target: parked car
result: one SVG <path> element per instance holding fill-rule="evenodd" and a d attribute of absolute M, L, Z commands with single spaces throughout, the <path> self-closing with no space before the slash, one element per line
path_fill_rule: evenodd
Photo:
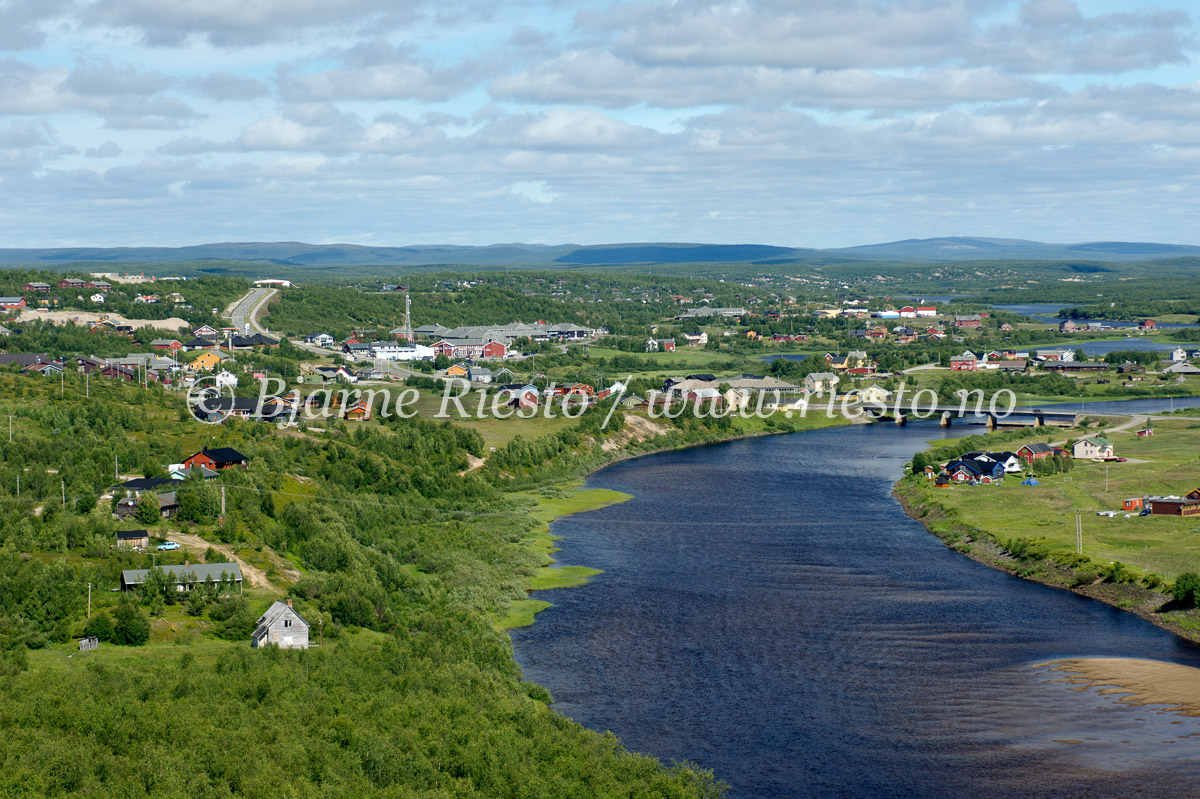
<path fill-rule="evenodd" d="M 169 551 L 181 549 L 181 545 L 179 543 L 175 542 L 168 541 L 168 542 L 158 545 L 157 548 L 158 551 Z"/>

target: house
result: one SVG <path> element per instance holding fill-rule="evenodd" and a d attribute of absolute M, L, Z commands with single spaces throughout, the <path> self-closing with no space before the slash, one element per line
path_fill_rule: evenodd
<path fill-rule="evenodd" d="M 507 407 L 519 409 L 530 408 L 537 408 L 539 401 L 540 393 L 536 386 L 530 384 L 514 388 L 506 387 L 505 393 L 510 397 L 506 403 Z"/>
<path fill-rule="evenodd" d="M 702 332 L 698 334 L 684 334 L 684 338 L 688 345 L 695 346 L 705 346 L 708 342 L 708 336 L 707 332 Z"/>
<path fill-rule="evenodd" d="M 493 378 L 491 370 L 483 367 L 471 366 L 468 370 L 468 380 L 477 383 L 491 383 Z"/>
<path fill-rule="evenodd" d="M 1145 429 L 1138 430 L 1135 434 L 1139 437 L 1152 437 L 1154 432 L 1152 428 L 1143 428 Z"/>
<path fill-rule="evenodd" d="M 216 341 L 197 337 L 184 342 L 182 346 L 185 351 L 202 350 L 214 349 L 217 345 Z"/>
<path fill-rule="evenodd" d="M 659 340 L 660 349 L 664 352 L 675 352 L 675 342 L 673 338 L 668 339 L 663 339 Z"/>
<path fill-rule="evenodd" d="M 71 278 L 69 277 L 58 280 L 57 287 L 61 289 L 81 289 L 89 286 L 87 281 L 77 278 Z"/>
<path fill-rule="evenodd" d="M 292 602 L 289 598 L 286 602 L 276 600 L 257 622 L 251 637 L 251 646 L 257 648 L 273 645 L 283 649 L 307 649 L 309 645 L 309 624 L 293 609 Z"/>
<path fill-rule="evenodd" d="M 185 366 L 187 369 L 194 372 L 208 372 L 219 366 L 225 358 L 222 353 L 210 350 L 202 353 Z"/>
<path fill-rule="evenodd" d="M 176 352 L 182 349 L 183 345 L 180 341 L 173 339 L 153 339 L 150 344 L 152 349 Z"/>
<path fill-rule="evenodd" d="M 1054 448 L 1048 444 L 1044 443 L 1033 443 L 1024 445 L 1016 451 L 1016 455 L 1023 460 L 1030 463 L 1034 461 L 1052 457 L 1056 454 Z"/>
<path fill-rule="evenodd" d="M 1123 500 L 1122 506 L 1123 511 L 1140 511 L 1144 506 L 1144 497 L 1134 497 Z"/>
<path fill-rule="evenodd" d="M 1091 372 L 1102 372 L 1107 370 L 1108 366 L 1105 362 L 1094 362 L 1071 361 L 1051 360 L 1045 362 L 1043 368 L 1047 371 L 1068 374 L 1079 374 Z"/>
<path fill-rule="evenodd" d="M 915 318 L 917 315 L 917 308 L 910 306 L 904 306 L 899 311 L 899 316 L 903 318 Z"/>
<path fill-rule="evenodd" d="M 954 318 L 954 325 L 956 328 L 977 329 L 981 327 L 982 323 L 981 315 L 976 314 L 971 315 L 956 315 Z"/>
<path fill-rule="evenodd" d="M 1163 374 L 1168 374 L 1184 376 L 1185 375 L 1200 375 L 1200 368 L 1193 366 L 1189 363 L 1185 362 L 1176 362 L 1166 367 L 1162 370 Z"/>
<path fill-rule="evenodd" d="M 127 492 L 137 496 L 147 492 L 153 492 L 157 493 L 160 488 L 173 486 L 176 482 L 168 478 L 155 478 L 144 477 L 131 479 L 120 484 L 114 488 L 114 492 Z"/>
<path fill-rule="evenodd" d="M 834 391 L 839 380 L 838 376 L 832 373 L 826 372 L 818 372 L 807 375 L 804 379 L 804 388 L 811 393 L 823 393 L 827 391 Z"/>
<path fill-rule="evenodd" d="M 218 472 L 203 466 L 186 467 L 181 464 L 175 464 L 169 470 L 169 475 L 172 480 L 181 481 L 194 477 L 204 480 L 210 480 L 219 477 Z"/>
<path fill-rule="evenodd" d="M 507 358 L 508 354 L 508 346 L 505 342 L 496 340 L 486 342 L 483 346 L 481 358 L 488 360 L 503 360 Z"/>
<path fill-rule="evenodd" d="M 149 544 L 149 537 L 148 530 L 139 530 L 117 531 L 116 536 L 117 540 L 116 544 L 117 548 L 136 549 L 145 549 Z"/>
<path fill-rule="evenodd" d="M 46 376 L 56 376 L 64 372 L 62 365 L 52 361 L 50 362 L 30 365 L 24 368 L 21 372 L 28 373 L 37 373 Z"/>
<path fill-rule="evenodd" d="M 973 372 L 978 370 L 978 359 L 973 355 L 960 355 L 951 357 L 950 362 L 950 368 L 954 371 L 971 371 Z"/>
<path fill-rule="evenodd" d="M 1156 327 L 1156 322 L 1152 319 L 1147 318 L 1139 322 L 1138 328 L 1141 332 L 1152 330 Z"/>
<path fill-rule="evenodd" d="M 386 377 L 384 373 L 381 369 L 375 367 L 366 367 L 353 372 L 359 381 L 375 381 L 382 380 Z"/>
<path fill-rule="evenodd" d="M 198 327 L 192 331 L 192 335 L 199 338 L 204 338 L 212 340 L 216 340 L 222 337 L 222 332 L 206 324 Z"/>
<path fill-rule="evenodd" d="M 333 346 L 334 342 L 334 338 L 330 335 L 325 333 L 318 333 L 306 337 L 306 343 L 316 346 L 329 348 Z"/>
<path fill-rule="evenodd" d="M 863 404 L 876 406 L 885 405 L 891 400 L 892 392 L 882 388 L 877 385 L 873 384 L 870 386 L 853 392 L 857 397 L 858 401 Z"/>
<path fill-rule="evenodd" d="M 184 464 L 189 467 L 200 466 L 220 471 L 229 468 L 247 468 L 249 458 L 231 447 L 204 449 L 184 460 Z"/>
<path fill-rule="evenodd" d="M 1145 366 L 1137 363 L 1130 362 L 1126 362 L 1117 368 L 1117 373 L 1122 375 L 1129 374 L 1144 374 L 1146 370 Z"/>
<path fill-rule="evenodd" d="M 1102 435 L 1097 435 L 1080 439 L 1073 444 L 1072 451 L 1073 457 L 1077 459 L 1107 459 L 1115 457 L 1113 443 Z"/>
<path fill-rule="evenodd" d="M 918 306 L 916 309 L 916 317 L 935 317 L 937 314 L 937 310 L 935 306 Z"/>
<path fill-rule="evenodd" d="M 470 371 L 469 365 L 461 362 L 453 364 L 446 369 L 445 376 L 451 378 L 468 378 Z"/>
<path fill-rule="evenodd" d="M 1181 497 L 1172 495 L 1164 497 L 1155 496 L 1146 498 L 1151 515 L 1200 516 L 1200 496 L 1191 496 Z"/>
<path fill-rule="evenodd" d="M 139 381 L 140 377 L 136 368 L 129 367 L 113 364 L 109 364 L 99 370 L 99 375 L 103 377 L 119 379 L 128 382 L 135 382 Z"/>
<path fill-rule="evenodd" d="M 17 296 L 19 297 L 0 297 L 0 308 L 11 310 L 22 309 L 26 307 L 26 302 L 24 297 Z"/>
<path fill-rule="evenodd" d="M 209 582 L 221 584 L 231 588 L 235 585 L 241 590 L 243 579 L 241 571 L 237 563 L 225 562 L 193 564 L 186 561 L 181 565 L 169 565 L 155 567 L 162 571 L 167 578 L 175 583 L 177 591 L 184 592 Z M 135 570 L 123 570 L 121 576 L 121 591 L 134 590 L 148 581 L 152 569 L 139 569 Z"/>
<path fill-rule="evenodd" d="M 159 505 L 159 514 L 162 519 L 173 519 L 179 512 L 179 503 L 175 492 L 167 492 L 165 493 L 156 493 L 155 497 Z M 119 500 L 116 512 L 118 519 L 123 520 L 136 516 L 139 500 L 127 497 Z M 167 483 L 175 482 L 172 480 Z"/>
<path fill-rule="evenodd" d="M 980 461 L 975 459 L 961 458 L 947 464 L 944 471 L 951 482 L 960 484 L 965 483 L 991 483 L 1003 481 L 1004 469 L 999 463 Z"/>
<path fill-rule="evenodd" d="M 99 304 L 105 304 L 106 298 L 104 294 L 98 292 L 90 295 L 89 299 L 92 303 Z"/>
<path fill-rule="evenodd" d="M 343 412 L 343 417 L 348 420 L 353 421 L 368 421 L 372 418 L 373 412 L 370 404 L 367 400 L 361 399 L 347 405 Z"/>
<path fill-rule="evenodd" d="M 986 450 L 969 452 L 961 457 L 965 460 L 974 460 L 986 464 L 999 463 L 1006 473 L 1015 473 L 1023 470 L 1023 465 L 1016 453 L 1007 451 L 995 452 Z"/>
<path fill-rule="evenodd" d="M 51 288 L 50 284 L 42 282 L 28 282 L 22 285 L 21 290 L 23 292 L 48 292 Z"/>

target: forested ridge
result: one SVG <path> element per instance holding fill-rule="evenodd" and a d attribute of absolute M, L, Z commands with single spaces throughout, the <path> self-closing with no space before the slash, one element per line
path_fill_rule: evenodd
<path fill-rule="evenodd" d="M 0 730 L 0 795 L 7 796 L 580 796 L 717 796 L 721 790 L 710 776 L 689 767 L 667 768 L 553 713 L 544 689 L 522 681 L 507 635 L 494 624 L 546 560 L 541 523 L 530 516 L 531 500 L 509 491 L 541 485 L 614 457 L 599 448 L 605 436 L 625 436 L 621 424 L 601 433 L 595 411 L 559 434 L 503 447 L 493 465 L 464 474 L 469 456 L 483 454 L 479 433 L 457 425 L 416 419 L 354 427 L 334 420 L 319 431 L 237 421 L 214 428 L 183 419 L 181 399 L 160 389 L 93 380 L 85 400 L 79 375 L 60 381 L 5 372 L 0 377 L 2 414 L 14 416 L 14 441 L 0 440 Z M 96 502 L 120 473 L 153 475 L 204 446 L 234 446 L 251 458 L 250 468 L 222 474 L 227 514 L 219 520 L 217 484 L 190 480 L 178 486 L 182 515 L 170 521 L 115 521 L 110 501 Z M 229 593 L 217 587 L 180 597 L 167 580 L 125 596 L 116 591 L 121 569 L 225 559 L 228 551 L 262 568 L 273 584 Z M 259 613 L 283 595 L 292 599 L 324 644 L 308 651 L 251 650 L 247 638 Z M 142 554 L 111 548 L 115 529 L 146 527 L 155 537 L 180 528 L 222 549 Z M 672 430 L 664 445 L 721 436 L 714 423 L 692 421 Z M 100 651 L 80 654 L 73 641 L 86 633 L 102 637 Z M 92 583 L 92 619 L 86 619 L 87 584 Z"/>

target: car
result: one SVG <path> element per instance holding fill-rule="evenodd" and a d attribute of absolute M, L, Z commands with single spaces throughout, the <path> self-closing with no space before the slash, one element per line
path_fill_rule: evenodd
<path fill-rule="evenodd" d="M 176 542 L 169 541 L 165 543 L 158 545 L 157 548 L 158 551 L 168 551 L 177 550 L 181 548 L 180 544 Z"/>
<path fill-rule="evenodd" d="M 1124 457 L 1117 457 L 1114 461 L 1121 463 L 1127 462 L 1128 458 Z"/>

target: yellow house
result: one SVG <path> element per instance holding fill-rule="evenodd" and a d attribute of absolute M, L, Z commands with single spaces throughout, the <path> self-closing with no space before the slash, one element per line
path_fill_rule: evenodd
<path fill-rule="evenodd" d="M 464 364 L 456 363 L 446 369 L 446 377 L 468 377 L 468 369 Z"/>
<path fill-rule="evenodd" d="M 213 351 L 204 351 L 186 367 L 192 371 L 198 371 L 208 372 L 219 366 L 222 362 L 222 357 Z"/>

